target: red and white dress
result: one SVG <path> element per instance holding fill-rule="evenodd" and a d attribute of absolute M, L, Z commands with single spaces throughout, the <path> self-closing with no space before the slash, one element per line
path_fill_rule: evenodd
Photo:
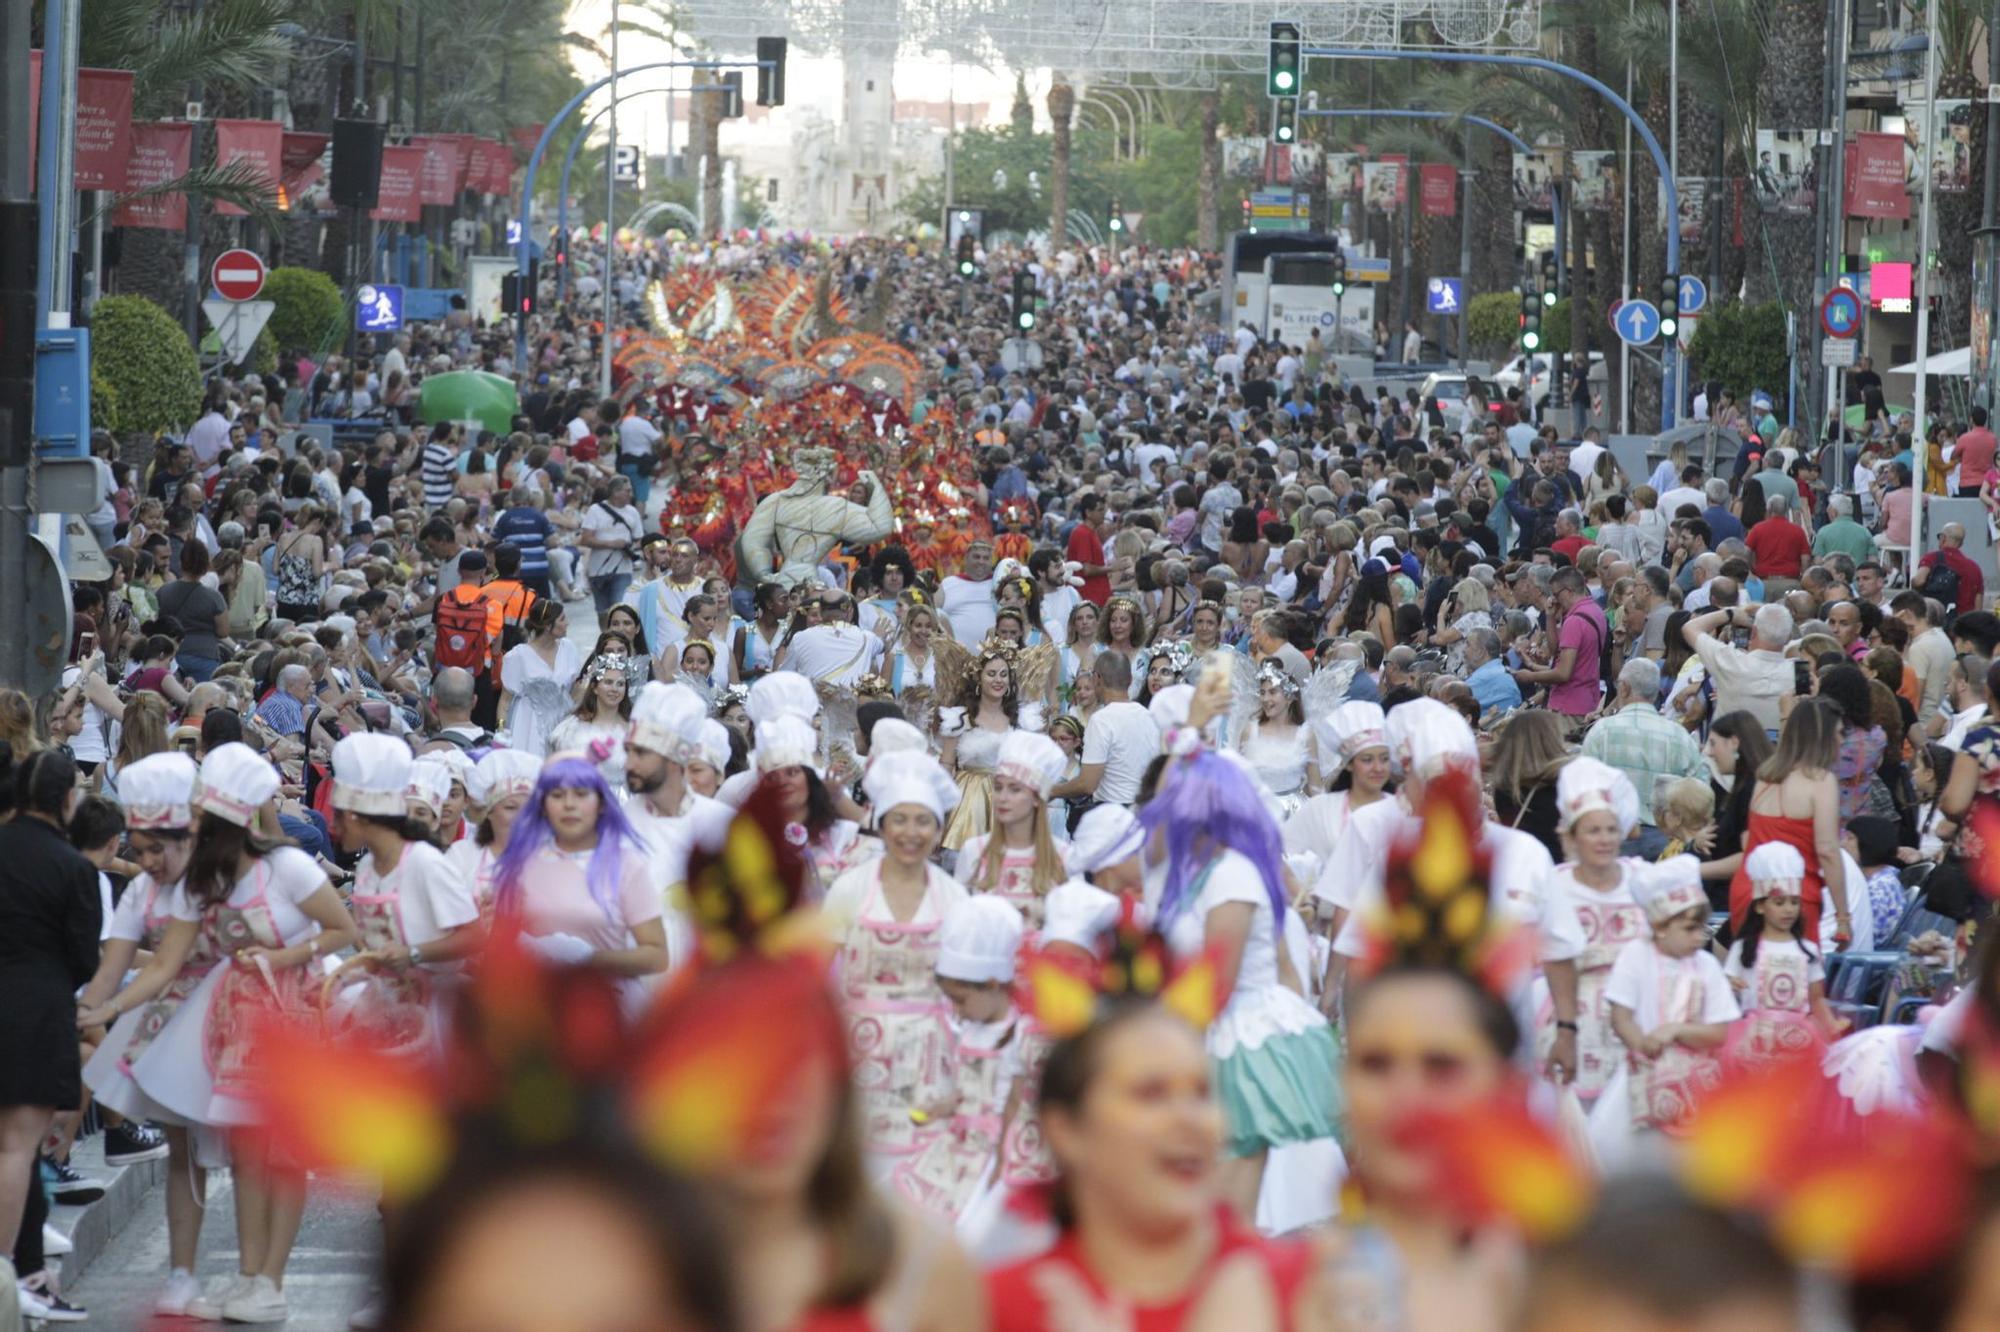
<path fill-rule="evenodd" d="M 1674 1044 L 1650 1060 L 1631 1050 L 1601 1094 L 1590 1116 L 1590 1138 L 1600 1166 L 1610 1172 L 1629 1160 L 1635 1141 L 1645 1132 L 1677 1132 L 1699 1099 L 1721 1082 L 1723 1068 L 1717 1053 Z M 1650 938 L 1629 943 L 1620 953 L 1606 982 L 1605 999 L 1629 1010 L 1642 1034 L 1671 1023 L 1729 1023 L 1740 1017 L 1740 1009 L 1718 961 L 1704 949 L 1678 960 L 1661 953 Z"/>
<path fill-rule="evenodd" d="M 359 950 L 372 953 L 394 947 L 424 947 L 460 927 L 478 921 L 481 912 L 468 881 L 446 854 L 428 843 L 407 842 L 393 870 L 381 874 L 371 853 L 358 864 L 348 905 L 359 932 Z M 436 1036 L 435 971 L 426 965 L 398 969 L 373 969 L 352 988 L 363 992 L 349 1015 L 373 1024 L 382 1047 L 419 1054 L 433 1050 Z"/>
<path fill-rule="evenodd" d="M 183 965 L 160 995 L 120 1016 L 83 1070 L 84 1080 L 100 1103 L 128 1118 L 183 1122 L 141 1091 L 129 1074 L 134 1061 L 143 1054 L 220 961 L 206 932 L 198 930 Z M 130 882 L 107 927 L 106 938 L 130 941 L 145 951 L 157 951 L 173 919 L 196 920 L 199 914 L 190 909 L 178 883 L 164 888 L 146 874 Z"/>
<path fill-rule="evenodd" d="M 1628 943 L 1650 939 L 1650 925 L 1629 888 L 1632 860 L 1620 859 L 1620 881 L 1611 889 L 1601 891 L 1578 882 L 1571 864 L 1556 866 L 1549 882 L 1549 894 L 1572 905 L 1585 942 L 1575 960 L 1578 988 L 1577 1070 L 1573 1090 L 1586 1104 L 1595 1100 L 1622 1065 L 1626 1051 L 1612 1029 L 1605 987 L 1616 959 Z M 1546 1059 L 1556 1034 L 1554 1010 L 1545 979 L 1535 984 L 1538 1062 Z"/>
<path fill-rule="evenodd" d="M 1819 956 L 1795 939 L 1761 937 L 1752 964 L 1746 967 L 1742 961 L 1744 945 L 1740 938 L 1733 943 L 1722 968 L 1727 979 L 1742 985 L 1740 1003 L 1745 1015 L 1733 1029 L 1724 1052 L 1726 1060 L 1767 1063 L 1821 1049 L 1825 1039 L 1811 1016 L 1811 985 L 1824 983 L 1825 974 Z"/>
<path fill-rule="evenodd" d="M 923 1209 L 946 1220 L 957 1221 L 965 1208 L 995 1177 L 1004 1116 L 1012 1085 L 1009 1054 L 1024 1025 L 1012 1011 L 998 1022 L 973 1024 L 945 1019 L 949 1033 L 945 1077 L 954 1104 L 950 1116 L 919 1127 L 919 1150 L 896 1168 L 892 1179 L 899 1192 Z"/>
<path fill-rule="evenodd" d="M 1004 849 L 999 877 L 993 893 L 1022 912 L 1026 927 L 1025 942 L 1031 945 L 1039 933 L 1043 920 L 1045 891 L 1037 891 L 1034 883 L 1035 847 Z M 959 849 L 955 875 L 970 891 L 980 891 L 976 884 L 982 875 L 982 866 L 992 834 L 982 833 L 971 838 Z M 1050 888 L 1067 879 L 1067 846 L 1057 843 L 1057 878 Z"/>

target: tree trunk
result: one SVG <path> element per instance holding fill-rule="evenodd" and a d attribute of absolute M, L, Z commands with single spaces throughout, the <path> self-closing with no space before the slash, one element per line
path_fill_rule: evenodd
<path fill-rule="evenodd" d="M 1474 294 L 1512 290 L 1518 282 L 1518 269 L 1514 259 L 1515 234 L 1511 181 L 1512 159 L 1510 146 L 1496 133 L 1467 130 L 1480 133 L 1485 152 L 1483 163 L 1475 173 L 1473 191 L 1480 221 L 1474 229 L 1469 292 Z"/>
<path fill-rule="evenodd" d="M 1759 125 L 1781 131 L 1808 130 L 1820 125 L 1825 59 L 1824 13 L 1819 0 L 1775 0 L 1769 9 L 1766 74 L 1759 82 Z M 1814 217 L 1763 212 L 1759 222 L 1765 263 L 1755 265 L 1747 276 L 1752 301 L 1777 300 L 1793 311 L 1807 311 L 1813 287 Z"/>
<path fill-rule="evenodd" d="M 1588 351 L 1594 342 L 1603 340 L 1611 287 L 1609 277 L 1610 245 L 1609 208 L 1590 213 L 1573 212 L 1567 227 L 1572 238 L 1570 270 L 1571 351 Z M 1594 93 L 1583 94 L 1574 101 L 1578 145 L 1587 151 L 1612 150 L 1614 142 L 1605 103 Z M 1571 59 L 1576 68 L 1601 79 L 1611 72 L 1600 68 L 1595 32 L 1589 24 L 1580 24 L 1571 29 Z M 1588 262 L 1594 251 L 1594 272 Z"/>
<path fill-rule="evenodd" d="M 1207 252 L 1215 252 L 1219 247 L 1218 221 L 1221 156 L 1219 136 L 1220 99 L 1218 91 L 1210 90 L 1202 95 L 1200 104 L 1201 124 L 1201 154 L 1198 187 L 1197 248 Z"/>
<path fill-rule="evenodd" d="M 1929 328 L 1930 351 L 1949 350 L 1970 339 L 1973 232 L 1982 224 L 1986 133 L 1985 107 L 1977 100 L 1982 92 L 1970 69 L 1955 69 L 1940 76 L 1938 99 L 1971 99 L 1968 188 L 1962 193 L 1934 193 L 1934 235 L 1937 264 L 1932 286 L 1939 296 Z"/>
<path fill-rule="evenodd" d="M 723 173 L 719 147 L 719 136 L 723 93 L 708 92 L 695 95 L 706 104 L 702 123 L 703 181 L 703 210 L 702 223 L 704 234 L 713 238 L 721 231 L 723 214 Z M 607 219 L 607 238 L 612 223 Z"/>
<path fill-rule="evenodd" d="M 1071 123 L 1075 100 L 1073 89 L 1059 74 L 1048 95 L 1047 104 L 1052 124 L 1050 246 L 1059 247 L 1066 242 L 1069 199 L 1071 144 Z"/>

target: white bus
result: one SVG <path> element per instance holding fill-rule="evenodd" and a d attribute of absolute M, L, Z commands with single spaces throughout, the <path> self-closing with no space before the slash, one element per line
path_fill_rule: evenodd
<path fill-rule="evenodd" d="M 1222 297 L 1225 323 L 1231 330 L 1247 321 L 1264 338 L 1276 338 L 1291 346 L 1303 346 L 1316 327 L 1328 353 L 1373 353 L 1374 287 L 1349 280 L 1345 294 L 1337 298 L 1332 289 L 1333 254 L 1344 249 L 1339 237 L 1315 233 L 1291 232 L 1233 232 L 1226 245 Z"/>

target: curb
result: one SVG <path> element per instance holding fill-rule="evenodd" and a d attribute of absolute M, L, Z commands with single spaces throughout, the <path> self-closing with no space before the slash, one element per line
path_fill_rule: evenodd
<path fill-rule="evenodd" d="M 94 1260 L 101 1256 L 140 1207 L 159 1204 L 151 1201 L 163 1184 L 167 1162 L 164 1158 L 120 1168 L 104 1165 L 102 1134 L 95 1134 L 74 1146 L 70 1162 L 84 1175 L 105 1183 L 105 1197 L 84 1207 L 52 1204 L 48 1224 L 70 1237 L 74 1251 L 52 1262 L 59 1266 L 64 1289 L 73 1288 Z"/>

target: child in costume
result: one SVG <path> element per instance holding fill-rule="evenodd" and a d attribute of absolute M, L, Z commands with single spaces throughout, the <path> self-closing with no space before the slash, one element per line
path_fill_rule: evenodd
<path fill-rule="evenodd" d="M 1824 997 L 1825 975 L 1818 948 L 1805 940 L 1800 923 L 1799 887 L 1804 875 L 1804 862 L 1797 849 L 1780 842 L 1767 842 L 1748 854 L 1748 871 L 1752 886 L 1752 910 L 1741 935 L 1732 943 L 1723 970 L 1747 1015 L 1732 1034 L 1728 1053 L 1735 1058 L 1759 1063 L 1816 1050 L 1838 1027 Z"/>

